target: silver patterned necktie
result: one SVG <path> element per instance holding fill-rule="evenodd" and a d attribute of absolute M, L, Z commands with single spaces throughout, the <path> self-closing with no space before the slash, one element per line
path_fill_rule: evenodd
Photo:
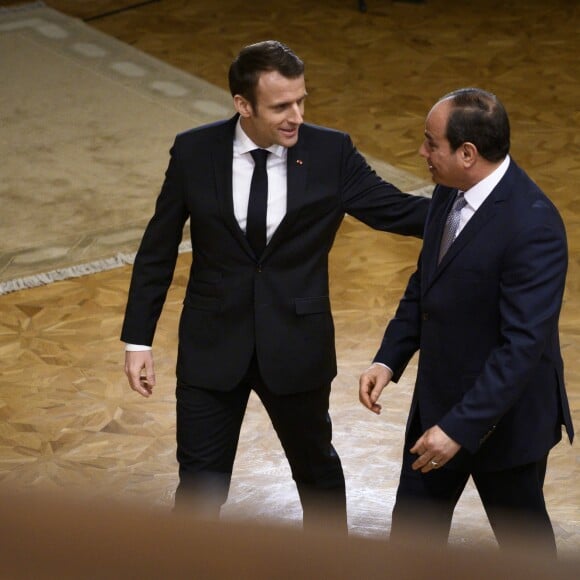
<path fill-rule="evenodd" d="M 461 211 L 467 204 L 463 192 L 459 192 L 447 217 L 443 233 L 439 252 L 438 263 L 440 263 L 443 257 L 455 239 L 459 225 Z"/>

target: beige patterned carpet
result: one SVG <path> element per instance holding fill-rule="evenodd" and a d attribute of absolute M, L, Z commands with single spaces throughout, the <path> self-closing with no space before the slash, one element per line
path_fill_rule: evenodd
<path fill-rule="evenodd" d="M 0 115 L 0 196 L 2 200 L 0 260 L 0 294 L 106 269 L 130 262 L 152 209 L 168 158 L 168 151 L 176 132 L 233 114 L 229 93 L 163 63 L 78 21 L 37 3 L 19 9 L 0 9 L 0 77 L 2 81 Z M 428 193 L 430 186 L 418 178 L 378 160 L 368 158 L 381 175 L 405 189 Z"/>

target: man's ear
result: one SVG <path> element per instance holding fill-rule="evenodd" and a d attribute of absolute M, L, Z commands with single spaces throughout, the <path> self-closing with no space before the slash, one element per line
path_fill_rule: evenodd
<path fill-rule="evenodd" d="M 464 142 L 460 147 L 460 153 L 461 159 L 466 167 L 471 167 L 475 162 L 479 154 L 477 148 L 473 143 L 469 142 Z"/>
<path fill-rule="evenodd" d="M 236 110 L 242 118 L 247 118 L 253 115 L 253 111 L 252 107 L 249 101 L 242 96 L 237 93 L 233 98 L 234 106 Z"/>

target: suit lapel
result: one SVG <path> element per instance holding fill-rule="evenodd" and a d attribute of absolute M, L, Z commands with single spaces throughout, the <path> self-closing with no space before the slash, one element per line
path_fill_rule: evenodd
<path fill-rule="evenodd" d="M 244 249 L 250 256 L 254 256 L 253 252 L 246 237 L 240 227 L 235 217 L 233 203 L 232 171 L 233 161 L 233 145 L 235 128 L 238 116 L 236 115 L 224 126 L 212 152 L 212 163 L 215 177 L 217 198 L 223 220 L 226 226 Z"/>
<path fill-rule="evenodd" d="M 443 258 L 439 265 L 439 269 L 443 269 L 450 262 L 462 251 L 465 246 L 471 242 L 484 226 L 495 214 L 497 210 L 495 196 L 492 192 L 475 213 L 459 234 Z"/>
<path fill-rule="evenodd" d="M 434 229 L 437 243 L 432 243 L 429 254 L 427 283 L 424 288 L 425 293 L 462 251 L 465 247 L 473 241 L 485 226 L 499 211 L 501 202 L 505 201 L 509 188 L 508 183 L 510 172 L 508 172 L 475 213 L 457 237 L 439 264 L 437 264 L 437 258 L 444 225 L 447 214 L 453 201 L 451 200 L 445 205 L 446 211 L 443 216 L 438 216 L 437 225 Z M 453 195 L 449 196 L 454 199 Z"/>

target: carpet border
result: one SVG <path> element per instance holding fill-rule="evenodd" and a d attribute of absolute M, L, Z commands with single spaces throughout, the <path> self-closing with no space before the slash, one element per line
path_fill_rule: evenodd
<path fill-rule="evenodd" d="M 48 285 L 52 283 L 87 276 L 133 264 L 137 252 L 129 253 L 118 252 L 115 256 L 81 264 L 70 266 L 6 281 L 0 283 L 0 296 L 20 291 Z M 179 247 L 178 253 L 181 254 L 191 252 L 191 244 L 188 242 L 182 242 Z"/>

